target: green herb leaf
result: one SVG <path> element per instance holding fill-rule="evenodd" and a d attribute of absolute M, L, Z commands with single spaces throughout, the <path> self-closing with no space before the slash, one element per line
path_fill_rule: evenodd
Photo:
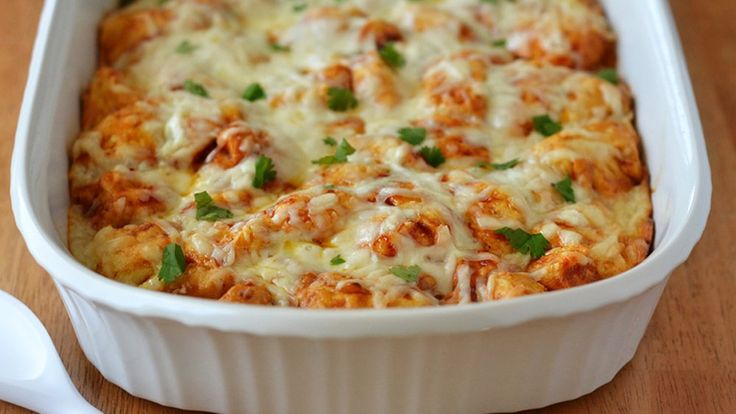
<path fill-rule="evenodd" d="M 181 54 L 190 54 L 198 48 L 198 47 L 194 45 L 187 40 L 184 40 L 179 44 L 175 50 L 176 53 Z"/>
<path fill-rule="evenodd" d="M 291 50 L 288 46 L 284 46 L 276 43 L 271 43 L 269 46 L 273 51 L 278 52 L 288 52 Z"/>
<path fill-rule="evenodd" d="M 496 39 L 498 40 L 494 40 L 491 44 L 493 47 L 502 48 L 506 48 L 507 46 L 507 39 Z"/>
<path fill-rule="evenodd" d="M 607 68 L 609 69 L 604 69 L 597 72 L 596 76 L 607 81 L 612 84 L 617 85 L 619 84 L 620 80 L 617 70 L 613 68 Z"/>
<path fill-rule="evenodd" d="M 301 4 L 297 4 L 292 7 L 293 11 L 298 12 L 304 11 L 308 6 L 306 3 L 299 3 Z"/>
<path fill-rule="evenodd" d="M 228 219 L 233 217 L 233 214 L 230 210 L 216 206 L 210 195 L 206 192 L 195 193 L 194 197 L 196 206 L 196 213 L 195 218 L 198 220 L 209 221 L 214 222 L 223 219 Z"/>
<path fill-rule="evenodd" d="M 277 177 L 277 173 L 274 169 L 274 165 L 272 159 L 261 154 L 257 160 L 255 166 L 255 174 L 253 179 L 252 184 L 254 188 L 262 189 L 268 182 L 272 181 Z"/>
<path fill-rule="evenodd" d="M 337 160 L 335 156 L 326 156 L 312 161 L 312 163 L 318 165 L 329 165 L 342 163 Z"/>
<path fill-rule="evenodd" d="M 335 146 L 337 145 L 337 141 L 332 137 L 329 137 L 324 138 L 323 141 L 324 144 L 330 146 Z"/>
<path fill-rule="evenodd" d="M 182 247 L 175 243 L 171 243 L 164 247 L 162 258 L 162 264 L 157 277 L 163 282 L 168 284 L 174 281 L 186 271 L 186 262 Z"/>
<path fill-rule="evenodd" d="M 478 164 L 479 167 L 487 169 L 500 170 L 506 170 L 514 167 L 519 164 L 520 160 L 518 159 L 513 159 L 509 161 L 504 163 L 496 163 L 482 162 Z"/>
<path fill-rule="evenodd" d="M 335 157 L 339 160 L 345 162 L 347 161 L 347 157 L 355 152 L 355 148 L 352 147 L 347 140 L 343 139 L 338 147 L 336 151 Z"/>
<path fill-rule="evenodd" d="M 421 273 L 421 268 L 415 264 L 411 266 L 394 266 L 389 269 L 389 272 L 398 277 L 408 282 L 416 282 L 416 281 Z"/>
<path fill-rule="evenodd" d="M 389 42 L 384 45 L 380 48 L 378 52 L 383 61 L 389 66 L 393 69 L 399 69 L 405 66 L 406 61 L 402 54 L 396 49 L 393 42 Z"/>
<path fill-rule="evenodd" d="M 328 90 L 328 98 L 327 105 L 329 109 L 339 112 L 344 112 L 355 108 L 358 106 L 358 102 L 351 90 L 337 87 L 330 87 Z"/>
<path fill-rule="evenodd" d="M 347 140 L 343 139 L 339 145 L 336 150 L 335 155 L 323 157 L 317 160 L 313 161 L 313 164 L 324 165 L 328 165 L 344 163 L 348 161 L 347 157 L 355 152 L 355 148 L 352 147 Z"/>
<path fill-rule="evenodd" d="M 436 168 L 445 162 L 446 160 L 440 149 L 437 147 L 431 147 L 425 146 L 420 149 L 420 153 L 425 162 L 431 166 Z"/>
<path fill-rule="evenodd" d="M 184 83 L 184 90 L 194 95 L 201 96 L 199 97 L 209 98 L 209 95 L 207 91 L 204 86 L 191 80 L 187 79 Z"/>
<path fill-rule="evenodd" d="M 533 234 L 528 233 L 521 229 L 513 229 L 505 227 L 494 232 L 497 234 L 503 235 L 509 242 L 512 247 L 523 254 L 529 254 L 533 259 L 537 259 L 543 256 L 546 250 L 549 249 L 550 245 L 546 238 L 541 233 Z"/>
<path fill-rule="evenodd" d="M 576 199 L 572 185 L 572 180 L 570 176 L 568 176 L 559 182 L 553 184 L 553 186 L 566 201 L 570 203 L 575 203 Z"/>
<path fill-rule="evenodd" d="M 254 102 L 258 100 L 264 99 L 266 98 L 266 94 L 262 87 L 259 83 L 252 83 L 247 87 L 243 93 L 242 98 L 251 102 Z"/>
<path fill-rule="evenodd" d="M 532 119 L 534 129 L 541 134 L 547 137 L 554 135 L 562 130 L 561 124 L 553 120 L 549 115 L 546 114 L 544 115 L 537 116 Z"/>
<path fill-rule="evenodd" d="M 401 128 L 398 132 L 401 139 L 406 142 L 412 145 L 419 145 L 425 140 L 427 132 L 425 128 L 408 128 Z"/>
<path fill-rule="evenodd" d="M 341 256 L 342 255 L 337 255 L 330 260 L 330 264 L 334 266 L 338 265 L 343 264 L 346 262 Z"/>

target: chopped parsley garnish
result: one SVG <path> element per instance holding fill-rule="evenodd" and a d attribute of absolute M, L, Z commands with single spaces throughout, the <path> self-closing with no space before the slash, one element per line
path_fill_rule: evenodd
<path fill-rule="evenodd" d="M 549 115 L 546 114 L 544 115 L 537 116 L 532 119 L 534 129 L 541 134 L 547 137 L 554 135 L 562 130 L 561 124 L 553 120 Z"/>
<path fill-rule="evenodd" d="M 505 39 L 497 39 L 491 43 L 493 47 L 504 48 L 506 48 L 507 44 L 507 40 Z"/>
<path fill-rule="evenodd" d="M 293 11 L 298 12 L 304 11 L 308 6 L 306 3 L 299 3 L 301 4 L 296 4 L 292 7 Z"/>
<path fill-rule="evenodd" d="M 431 147 L 425 146 L 420 149 L 420 153 L 425 162 L 431 166 L 436 168 L 445 162 L 446 160 L 440 149 L 437 147 Z"/>
<path fill-rule="evenodd" d="M 328 90 L 328 97 L 327 104 L 328 108 L 334 111 L 343 112 L 356 108 L 358 106 L 358 102 L 351 90 L 337 87 L 330 87 Z"/>
<path fill-rule="evenodd" d="M 337 145 L 337 141 L 332 137 L 329 137 L 324 138 L 323 141 L 324 144 L 330 146 L 335 146 Z"/>
<path fill-rule="evenodd" d="M 260 155 L 256 162 L 255 167 L 255 174 L 253 179 L 252 184 L 254 188 L 262 189 L 267 183 L 272 181 L 277 177 L 277 173 L 274 169 L 274 165 L 272 159 L 264 155 Z"/>
<path fill-rule="evenodd" d="M 496 234 L 503 235 L 508 241 L 511 246 L 518 251 L 524 254 L 529 254 L 533 259 L 537 259 L 543 256 L 545 252 L 550 246 L 549 242 L 541 233 L 533 234 L 528 233 L 521 229 L 513 229 L 505 227 L 495 231 Z"/>
<path fill-rule="evenodd" d="M 338 253 L 338 255 L 334 257 L 330 260 L 330 264 L 334 266 L 340 265 L 345 263 L 346 262 Z"/>
<path fill-rule="evenodd" d="M 347 161 L 347 157 L 355 152 L 355 148 L 352 147 L 347 140 L 343 139 L 338 147 L 336 151 L 335 158 L 341 161 Z"/>
<path fill-rule="evenodd" d="M 415 128 L 405 127 L 407 128 L 402 128 L 398 131 L 400 139 L 412 145 L 419 145 L 425 140 L 427 132 L 425 128 Z"/>
<path fill-rule="evenodd" d="M 617 70 L 612 68 L 607 68 L 609 69 L 604 69 L 597 72 L 596 76 L 607 81 L 612 84 L 617 85 L 619 84 L 620 80 Z"/>
<path fill-rule="evenodd" d="M 162 264 L 158 274 L 158 279 L 167 284 L 173 282 L 186 271 L 186 262 L 182 247 L 175 243 L 171 243 L 164 247 L 162 258 Z"/>
<path fill-rule="evenodd" d="M 189 54 L 196 50 L 198 47 L 194 45 L 187 40 L 184 40 L 179 44 L 175 50 L 176 53 L 181 54 Z"/>
<path fill-rule="evenodd" d="M 313 164 L 324 165 L 328 165 L 344 163 L 348 161 L 347 157 L 355 152 L 355 148 L 352 147 L 347 140 L 343 139 L 336 149 L 335 155 L 323 157 L 317 160 L 313 161 Z"/>
<path fill-rule="evenodd" d="M 514 167 L 519 164 L 520 160 L 518 159 L 513 159 L 509 161 L 504 163 L 496 163 L 482 162 L 478 164 L 479 167 L 487 169 L 500 170 L 505 170 L 510 169 Z"/>
<path fill-rule="evenodd" d="M 242 98 L 251 102 L 254 102 L 258 100 L 265 99 L 266 95 L 265 91 L 259 83 L 252 83 L 245 89 L 242 95 Z"/>
<path fill-rule="evenodd" d="M 205 190 L 205 192 L 196 193 L 194 196 L 196 207 L 196 219 L 199 220 L 214 222 L 223 219 L 228 219 L 233 217 L 233 213 L 230 210 L 216 206 L 213 200 L 209 194 Z"/>
<path fill-rule="evenodd" d="M 418 265 L 406 266 L 402 266 L 394 266 L 389 269 L 390 273 L 408 282 L 416 282 L 416 281 L 421 273 L 421 269 Z"/>
<path fill-rule="evenodd" d="M 396 49 L 393 42 L 389 42 L 384 45 L 380 48 L 378 52 L 383 61 L 389 66 L 393 69 L 399 69 L 405 66 L 406 61 L 402 54 Z"/>
<path fill-rule="evenodd" d="M 575 203 L 576 199 L 572 185 L 572 180 L 570 176 L 567 176 L 566 178 L 558 182 L 553 184 L 553 186 L 558 192 L 567 202 L 571 203 Z"/>
<path fill-rule="evenodd" d="M 209 95 L 207 91 L 204 86 L 189 79 L 184 81 L 184 90 L 194 95 L 201 96 L 199 97 L 209 98 Z"/>
<path fill-rule="evenodd" d="M 273 43 L 269 44 L 269 46 L 273 51 L 278 52 L 289 52 L 291 49 L 287 46 L 281 45 L 276 43 Z"/>

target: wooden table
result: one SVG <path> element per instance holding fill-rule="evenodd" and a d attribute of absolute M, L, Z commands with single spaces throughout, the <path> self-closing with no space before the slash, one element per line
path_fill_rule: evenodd
<path fill-rule="evenodd" d="M 618 375 L 614 381 L 588 396 L 538 411 L 548 413 L 658 412 L 667 413 L 736 413 L 736 202 L 736 94 L 736 1 L 732 0 L 670 0 L 687 55 L 704 126 L 713 174 L 714 193 L 712 213 L 704 237 L 689 259 L 672 277 L 635 358 Z M 0 289 L 8 291 L 27 303 L 46 326 L 74 382 L 88 400 L 105 412 L 178 412 L 131 396 L 105 380 L 83 355 L 57 293 L 50 279 L 30 256 L 14 224 L 8 194 L 10 158 L 18 113 L 42 0 L 2 0 L 3 8 L 0 19 L 0 187 L 5 196 L 0 198 L 0 268 L 6 269 L 0 278 Z M 23 409 L 0 402 L 0 414 L 21 413 Z"/>

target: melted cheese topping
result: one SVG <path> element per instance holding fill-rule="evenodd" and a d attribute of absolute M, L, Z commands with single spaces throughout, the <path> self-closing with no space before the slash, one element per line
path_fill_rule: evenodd
<path fill-rule="evenodd" d="M 107 277 L 149 289 L 246 303 L 309 307 L 368 307 L 419 306 L 496 300 L 579 285 L 617 274 L 642 261 L 653 237 L 647 172 L 641 163 L 628 88 L 607 82 L 584 70 L 607 66 L 615 40 L 599 7 L 589 0 L 480 2 L 476 0 L 395 1 L 391 0 L 312 1 L 220 0 L 141 0 L 106 17 L 100 28 L 100 68 L 84 98 L 83 131 L 73 145 L 71 170 L 70 249 L 79 260 Z M 544 256 L 535 259 L 514 249 L 497 231 L 505 226 L 543 235 L 551 245 Z M 175 282 L 165 283 L 158 277 L 163 249 L 169 242 L 181 245 L 186 257 L 186 271 Z M 197 220 L 193 194 L 207 191 L 218 206 L 231 210 L 234 217 L 214 222 Z M 324 138 L 347 141 L 355 150 L 344 163 L 317 165 L 313 161 L 336 153 Z M 338 87 L 350 91 L 357 100 L 357 107 L 344 112 L 330 109 L 328 89 Z M 257 160 L 263 155 L 273 160 L 277 176 L 262 189 L 253 188 Z M 542 114 L 560 123 L 563 130 L 547 138 L 535 130 L 534 119 Z M 423 128 L 427 138 L 418 146 L 402 140 L 398 131 L 405 127 Z M 576 201 L 568 204 L 551 185 L 571 176 Z M 257 82 L 267 97 L 252 102 L 243 98 L 243 90 Z M 445 162 L 433 168 L 422 154 L 422 148 L 439 150 Z M 406 63 L 397 68 L 381 55 L 392 45 Z M 518 164 L 506 170 L 486 166 L 516 159 Z M 414 265 L 421 270 L 406 278 L 397 276 Z"/>

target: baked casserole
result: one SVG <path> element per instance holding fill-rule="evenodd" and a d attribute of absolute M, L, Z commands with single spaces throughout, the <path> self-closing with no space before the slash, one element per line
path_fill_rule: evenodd
<path fill-rule="evenodd" d="M 594 0 L 320 0 L 139 0 L 107 15 L 99 27 L 99 67 L 83 97 L 82 132 L 72 146 L 70 172 L 69 246 L 76 259 L 108 278 L 147 289 L 240 303 L 317 308 L 411 307 L 491 301 L 573 287 L 613 276 L 639 264 L 649 252 L 653 231 L 650 191 L 633 117 L 631 93 L 614 69 L 616 39 L 599 5 Z"/>

